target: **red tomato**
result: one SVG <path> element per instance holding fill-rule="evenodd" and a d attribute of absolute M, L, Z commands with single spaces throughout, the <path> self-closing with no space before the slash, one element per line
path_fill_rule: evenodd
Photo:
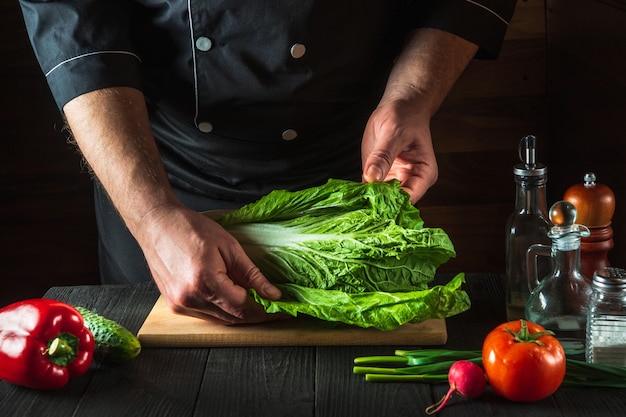
<path fill-rule="evenodd" d="M 554 393 L 559 387 L 564 379 L 566 368 L 566 359 L 563 347 L 557 339 L 549 331 L 534 323 L 521 320 L 516 320 L 501 324 L 489 333 L 484 340 L 482 354 L 483 366 L 489 382 L 496 393 L 507 399 L 522 402 L 530 402 L 540 400 Z"/>

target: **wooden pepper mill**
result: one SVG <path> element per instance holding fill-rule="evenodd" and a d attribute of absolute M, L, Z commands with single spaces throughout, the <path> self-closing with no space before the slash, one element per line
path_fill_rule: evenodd
<path fill-rule="evenodd" d="M 590 236 L 581 239 L 581 271 L 586 278 L 593 279 L 594 272 L 602 268 L 610 266 L 607 255 L 614 245 L 611 223 L 615 208 L 615 197 L 613 191 L 607 186 L 596 182 L 596 174 L 589 172 L 584 175 L 584 183 L 576 184 L 567 189 L 564 195 L 564 200 L 568 201 L 574 205 L 578 213 L 577 222 L 588 227 L 590 231 Z"/>

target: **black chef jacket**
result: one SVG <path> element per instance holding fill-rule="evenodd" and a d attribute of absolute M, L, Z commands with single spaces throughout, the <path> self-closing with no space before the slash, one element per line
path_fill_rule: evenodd
<path fill-rule="evenodd" d="M 174 187 L 211 198 L 245 202 L 276 188 L 301 188 L 334 177 L 360 178 L 360 140 L 367 119 L 379 100 L 393 59 L 399 52 L 407 31 L 416 27 L 435 27 L 456 33 L 480 46 L 480 56 L 496 57 L 516 0 L 257 0 L 205 1 L 141 0 L 74 0 L 40 1 L 20 0 L 32 45 L 59 107 L 82 93 L 105 87 L 128 86 L 143 90 L 148 102 L 153 129 L 167 170 Z"/>
<path fill-rule="evenodd" d="M 234 207 L 253 200 L 276 188 L 299 189 L 325 182 L 329 177 L 361 180 L 360 141 L 368 118 L 380 99 L 390 69 L 410 29 L 430 26 L 452 32 L 480 46 L 480 57 L 496 57 L 515 6 L 514 0 L 189 0 L 19 0 L 33 48 L 59 108 L 81 94 L 101 88 L 123 86 L 133 87 L 144 91 L 154 134 L 171 184 L 182 201 L 195 210 Z M 151 279 L 141 251 L 97 183 L 95 189 L 102 282 L 109 283 L 138 282 Z"/>

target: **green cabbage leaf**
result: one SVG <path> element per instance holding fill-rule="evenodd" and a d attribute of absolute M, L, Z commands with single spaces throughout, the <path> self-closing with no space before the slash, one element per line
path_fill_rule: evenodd
<path fill-rule="evenodd" d="M 417 208 L 411 204 L 409 196 L 396 180 L 366 184 L 342 180 L 330 179 L 326 184 L 298 191 L 275 190 L 255 202 L 233 211 L 203 213 L 218 222 L 237 239 L 251 259 L 271 282 L 281 286 L 286 298 L 277 303 L 260 301 L 268 311 L 280 311 L 295 315 L 299 312 L 330 321 L 340 321 L 365 327 L 392 328 L 404 322 L 423 320 L 445 315 L 438 306 L 420 312 L 397 314 L 401 310 L 414 311 L 417 305 L 424 306 L 424 298 L 434 306 L 433 296 L 426 297 L 422 290 L 438 294 L 442 289 L 428 289 L 428 284 L 433 280 L 438 267 L 456 255 L 453 244 L 446 233 L 440 228 L 426 228 Z M 446 288 L 450 300 L 458 300 L 453 295 L 464 294 L 458 285 Z M 448 311 L 451 316 L 470 306 L 464 301 Z M 365 312 L 360 319 L 352 318 L 351 309 Z"/>
<path fill-rule="evenodd" d="M 339 322 L 364 327 L 373 327 L 383 331 L 394 330 L 405 323 L 413 323 L 436 318 L 446 318 L 467 310 L 471 304 L 467 293 L 461 290 L 461 286 L 465 282 L 463 273 L 457 275 L 444 285 L 438 285 L 426 290 L 390 293 L 386 292 L 369 292 L 353 294 L 335 290 L 323 290 L 304 287 L 294 284 L 286 284 L 278 285 L 283 293 L 283 299 L 275 302 L 262 298 L 253 289 L 251 292 L 256 301 L 263 305 L 268 313 L 284 313 L 297 317 L 300 313 L 330 322 Z"/>

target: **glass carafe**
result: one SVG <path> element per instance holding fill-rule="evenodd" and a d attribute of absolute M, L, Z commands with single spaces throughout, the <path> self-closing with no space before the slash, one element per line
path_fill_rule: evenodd
<path fill-rule="evenodd" d="M 580 246 L 581 238 L 590 234 L 588 228 L 582 225 L 575 224 L 577 213 L 575 207 L 569 202 L 559 201 L 550 208 L 550 219 L 554 225 L 548 235 L 552 240 L 552 245 L 548 246 L 540 244 L 532 245 L 528 252 L 528 281 L 531 292 L 525 308 L 526 319 L 553 331 L 569 355 L 584 354 L 585 347 L 587 314 L 592 291 L 590 280 L 580 272 Z M 542 279 L 538 279 L 536 266 L 537 256 L 549 254 L 552 259 L 552 271 Z"/>

